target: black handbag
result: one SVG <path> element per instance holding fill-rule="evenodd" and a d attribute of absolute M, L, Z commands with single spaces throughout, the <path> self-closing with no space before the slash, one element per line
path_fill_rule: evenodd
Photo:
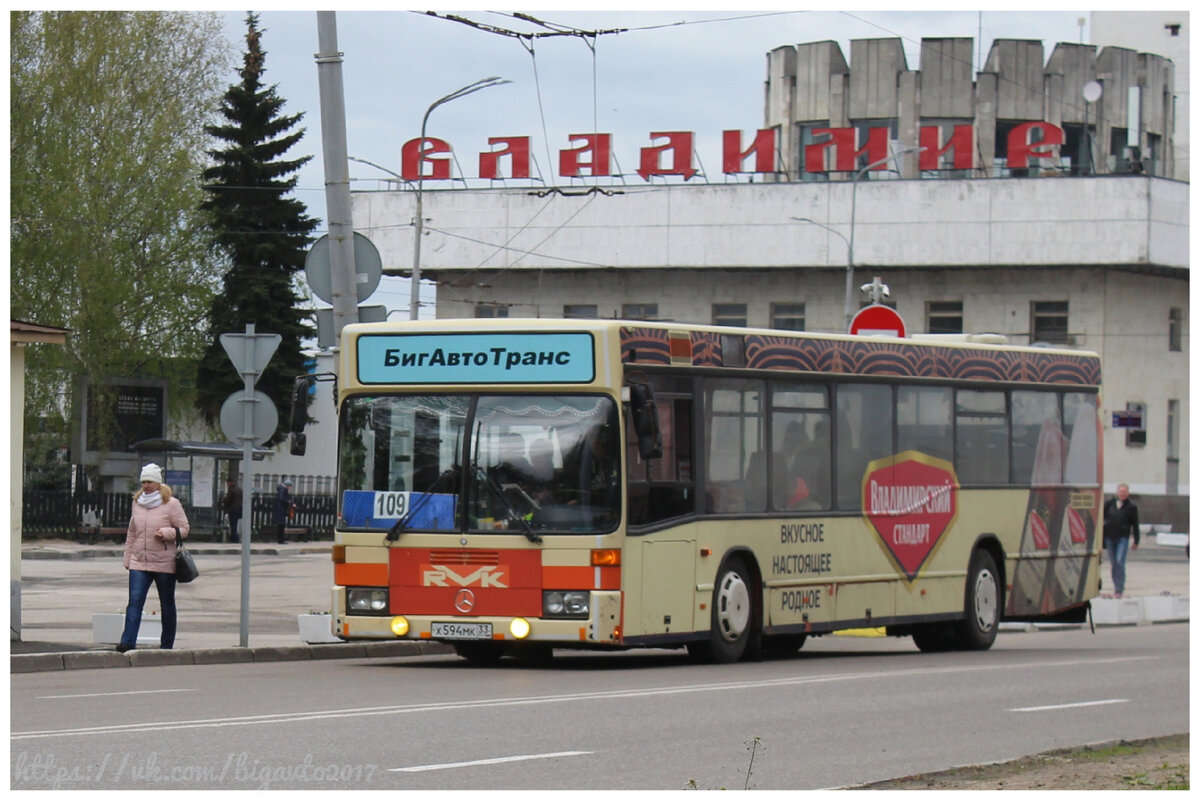
<path fill-rule="evenodd" d="M 199 571 L 192 556 L 179 537 L 179 530 L 176 526 L 176 540 L 177 548 L 175 558 L 175 575 L 177 583 L 189 583 L 198 577 Z"/>

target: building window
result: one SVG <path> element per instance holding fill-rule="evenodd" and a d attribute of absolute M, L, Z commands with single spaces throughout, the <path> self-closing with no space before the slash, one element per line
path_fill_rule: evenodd
<path fill-rule="evenodd" d="M 962 301 L 928 301 L 926 305 L 926 329 L 928 333 L 939 334 L 954 334 L 963 332 L 963 306 Z"/>
<path fill-rule="evenodd" d="M 1169 351 L 1177 352 L 1182 350 L 1182 308 L 1172 308 L 1169 310 L 1168 333 L 1168 345 Z"/>
<path fill-rule="evenodd" d="M 475 318 L 507 318 L 509 315 L 509 307 L 504 305 L 489 303 L 475 305 Z"/>
<path fill-rule="evenodd" d="M 1172 495 L 1179 494 L 1179 473 L 1180 451 L 1179 418 L 1180 401 L 1176 399 L 1167 399 L 1167 448 L 1166 455 L 1167 459 L 1166 472 L 1167 493 Z"/>
<path fill-rule="evenodd" d="M 771 305 L 771 327 L 775 329 L 801 331 L 805 330 L 805 303 L 781 303 Z"/>
<path fill-rule="evenodd" d="M 714 325 L 745 327 L 747 322 L 747 304 L 714 304 L 712 308 L 712 320 Z"/>
<path fill-rule="evenodd" d="M 581 318 L 594 319 L 598 318 L 598 306 L 595 304 L 565 304 L 563 307 L 563 318 Z"/>
<path fill-rule="evenodd" d="M 628 303 L 622 305 L 622 316 L 624 319 L 637 320 L 656 320 L 658 317 L 658 307 L 656 303 Z"/>
<path fill-rule="evenodd" d="M 1030 337 L 1030 343 L 1070 344 L 1070 338 L 1068 332 L 1068 301 L 1032 301 L 1031 306 L 1031 315 L 1032 323 Z"/>

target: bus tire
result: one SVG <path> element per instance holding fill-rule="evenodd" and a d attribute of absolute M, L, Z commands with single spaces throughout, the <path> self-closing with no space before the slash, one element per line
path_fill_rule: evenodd
<path fill-rule="evenodd" d="M 801 650 L 808 636 L 804 634 L 787 634 L 768 637 L 764 639 L 764 650 L 769 656 L 777 658 L 785 658 L 793 655 Z"/>
<path fill-rule="evenodd" d="M 964 595 L 964 617 L 958 626 L 955 639 L 956 645 L 960 650 L 987 650 L 992 646 L 998 631 L 1003 598 L 1000 576 L 993 556 L 986 550 L 976 549 L 971 556 Z"/>
<path fill-rule="evenodd" d="M 497 663 L 506 653 L 508 649 L 506 644 L 490 642 L 462 642 L 453 644 L 454 649 L 458 655 L 474 665 L 489 665 Z"/>
<path fill-rule="evenodd" d="M 940 653 L 955 650 L 955 642 L 954 631 L 950 624 L 937 623 L 933 624 L 925 624 L 916 628 L 912 633 L 914 643 L 922 653 Z"/>
<path fill-rule="evenodd" d="M 707 641 L 688 644 L 689 653 L 705 661 L 721 663 L 734 663 L 745 657 L 754 658 L 761 656 L 762 646 L 761 634 L 757 629 L 757 617 L 754 606 L 754 582 L 748 569 L 740 558 L 734 558 L 729 560 L 721 570 L 713 594 L 710 635 Z"/>

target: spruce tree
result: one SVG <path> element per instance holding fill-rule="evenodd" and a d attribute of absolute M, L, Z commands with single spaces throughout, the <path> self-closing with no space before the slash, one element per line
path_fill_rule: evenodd
<path fill-rule="evenodd" d="M 209 346 L 198 368 L 198 409 L 211 425 L 217 422 L 222 405 L 229 395 L 245 386 L 218 340 L 221 333 L 243 333 L 247 323 L 255 324 L 255 334 L 278 334 L 283 338 L 255 387 L 269 396 L 279 412 L 280 426 L 267 445 L 278 443 L 285 435 L 293 379 L 307 370 L 300 342 L 314 333 L 299 305 L 293 278 L 303 267 L 310 236 L 317 224 L 301 201 L 288 196 L 298 183 L 296 173 L 312 156 L 286 160 L 282 157 L 303 138 L 304 128 L 294 129 L 304 114 L 282 115 L 285 101 L 276 94 L 276 86 L 262 87 L 265 60 L 257 14 L 247 16 L 246 52 L 239 82 L 230 86 L 219 109 L 227 124 L 206 126 L 206 131 L 224 145 L 208 152 L 215 163 L 203 172 L 208 199 L 200 207 L 210 213 L 216 247 L 230 260 L 222 293 L 213 300 L 209 315 Z"/>

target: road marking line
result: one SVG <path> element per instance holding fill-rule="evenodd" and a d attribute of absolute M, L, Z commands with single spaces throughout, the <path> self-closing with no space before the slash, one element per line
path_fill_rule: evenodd
<path fill-rule="evenodd" d="M 566 751 L 560 752 L 540 754 L 511 756 L 452 763 L 437 764 L 387 769 L 390 772 L 420 772 L 513 762 L 590 754 L 595 752 L 587 751 Z"/>
<path fill-rule="evenodd" d="M 1030 707 L 1014 708 L 1007 710 L 1011 712 L 1032 712 L 1096 706 L 1123 703 L 1127 703 L 1129 699 L 1108 699 L 1095 701 Z"/>
<path fill-rule="evenodd" d="M 931 675 L 1003 670 L 1028 671 L 1033 668 L 1093 666 L 1097 665 L 1158 660 L 1154 655 L 1102 659 L 1077 659 L 1052 662 L 1025 662 L 1005 664 L 978 664 L 931 669 L 927 667 L 900 670 L 826 675 L 691 685 L 672 685 L 631 690 L 596 691 L 557 695 L 507 697 L 408 705 L 322 710 L 204 719 L 134 723 L 56 730 L 10 731 L 10 741 L 68 736 L 112 734 L 300 722 L 328 719 L 496 708 L 581 701 L 621 699 L 754 689 L 860 680 L 875 681 L 908 677 L 926 678 Z"/>
<path fill-rule="evenodd" d="M 116 696 L 178 692 L 196 692 L 196 689 L 186 688 L 170 688 L 168 689 L 113 692 L 63 695 L 41 696 L 35 698 L 38 700 L 85 698 L 93 697 Z"/>

